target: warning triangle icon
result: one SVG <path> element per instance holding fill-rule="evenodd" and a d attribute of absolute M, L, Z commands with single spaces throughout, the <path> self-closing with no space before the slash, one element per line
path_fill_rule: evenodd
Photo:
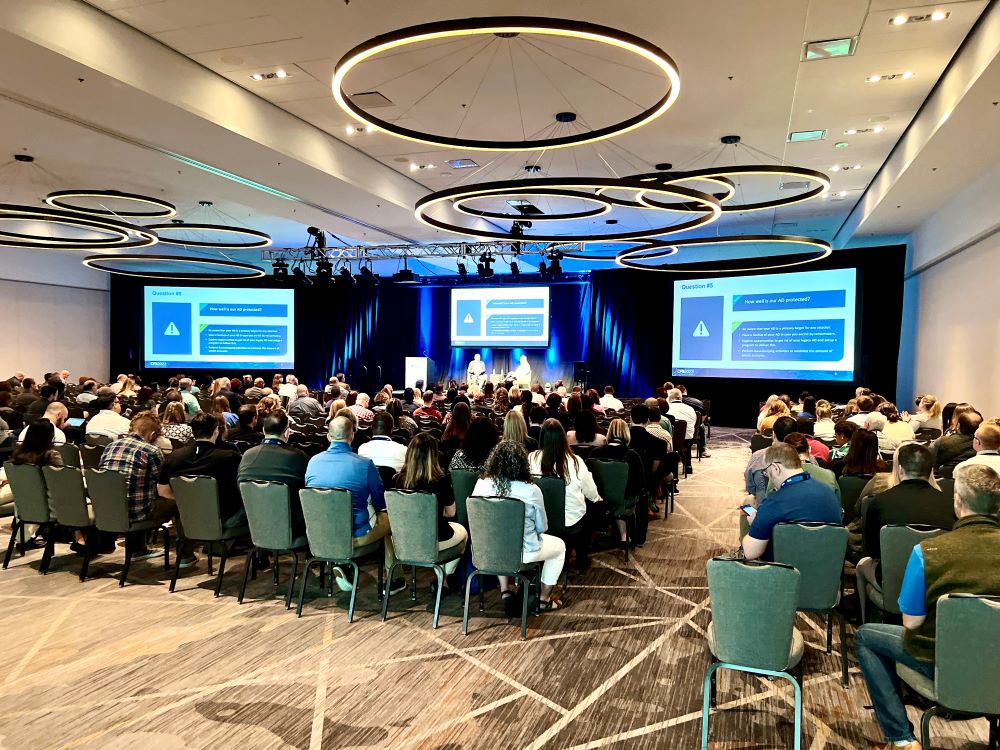
<path fill-rule="evenodd" d="M 464 319 L 463 318 L 463 323 L 467 324 L 471 324 L 474 323 L 474 319 L 471 313 L 467 313 Z"/>
<path fill-rule="evenodd" d="M 170 322 L 164 333 L 165 336 L 181 336 L 180 332 L 176 325 L 172 322 Z"/>
<path fill-rule="evenodd" d="M 710 334 L 703 320 L 699 322 L 693 334 L 694 337 L 709 337 Z"/>

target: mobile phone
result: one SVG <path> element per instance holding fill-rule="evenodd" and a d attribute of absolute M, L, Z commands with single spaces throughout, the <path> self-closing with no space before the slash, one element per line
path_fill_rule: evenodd
<path fill-rule="evenodd" d="M 749 504 L 744 504 L 739 508 L 747 517 L 752 519 L 757 513 L 757 509 Z"/>
<path fill-rule="evenodd" d="M 66 420 L 66 424 L 71 427 L 80 427 L 84 425 L 86 420 L 84 418 L 72 417 Z"/>

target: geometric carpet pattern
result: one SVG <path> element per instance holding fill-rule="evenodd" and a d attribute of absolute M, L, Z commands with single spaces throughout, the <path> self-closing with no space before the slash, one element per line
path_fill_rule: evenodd
<path fill-rule="evenodd" d="M 704 636 L 710 617 L 704 563 L 713 556 L 734 551 L 738 543 L 737 506 L 743 497 L 742 471 L 749 453 L 747 431 L 716 429 L 710 442 L 712 457 L 696 463 L 668 520 L 650 521 L 648 542 L 625 563 L 621 550 L 596 553 L 590 571 L 571 578 L 565 609 L 531 618 L 527 642 L 498 610 L 496 590 L 487 593 L 487 612 L 480 614 L 474 600 L 469 636 L 461 635 L 461 597 L 444 598 L 439 629 L 431 629 L 430 575 L 421 571 L 416 603 L 405 593 L 392 598 L 389 621 L 380 623 L 370 566 L 364 571 L 354 624 L 346 621 L 347 595 L 315 592 L 298 620 L 273 592 L 270 572 L 251 582 L 243 606 L 235 603 L 243 561 L 232 559 L 220 599 L 213 598 L 205 557 L 183 574 L 173 595 L 161 559 L 134 562 L 127 587 L 119 589 L 115 578 L 124 559 L 121 550 L 93 561 L 88 581 L 78 582 L 79 558 L 60 544 L 47 576 L 37 575 L 41 549 L 16 558 L 0 576 L 5 672 L 0 680 L 0 748 L 102 749 L 271 748 L 398 748 L 473 749 L 696 748 L 699 744 L 702 678 L 708 659 Z M 825 651 L 825 630 L 817 617 L 800 616 L 797 626 L 805 638 L 803 748 L 867 748 L 878 736 L 866 689 L 851 654 L 851 687 L 839 686 L 839 642 L 830 656 Z M 793 692 L 787 683 L 722 671 L 719 677 L 719 711 L 712 716 L 712 748 L 791 748 Z M 984 747 L 986 723 L 934 721 L 935 749 Z"/>

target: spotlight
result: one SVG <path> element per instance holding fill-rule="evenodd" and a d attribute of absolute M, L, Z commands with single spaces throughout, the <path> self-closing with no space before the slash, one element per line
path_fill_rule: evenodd
<path fill-rule="evenodd" d="M 544 260 L 539 262 L 538 267 L 538 271 L 540 275 L 544 278 L 548 271 L 547 265 Z"/>
<path fill-rule="evenodd" d="M 392 279 L 394 283 L 415 283 L 416 279 L 412 270 L 404 268 L 393 274 Z"/>
<path fill-rule="evenodd" d="M 463 281 L 467 276 L 468 272 L 464 262 L 460 260 L 457 264 L 457 269 L 460 277 Z"/>
<path fill-rule="evenodd" d="M 315 276 L 317 280 L 327 284 L 332 280 L 333 268 L 332 264 L 329 260 L 323 259 L 316 262 Z"/>
<path fill-rule="evenodd" d="M 562 273 L 562 270 L 560 262 L 564 256 L 559 251 L 553 251 L 548 254 L 547 258 L 549 259 L 548 272 L 551 275 L 558 275 Z"/>
<path fill-rule="evenodd" d="M 275 280 L 282 281 L 287 281 L 289 277 L 289 268 L 288 263 L 284 260 L 280 259 L 272 262 L 272 275 Z"/>
<path fill-rule="evenodd" d="M 312 281 L 305 273 L 301 267 L 297 267 L 292 270 L 292 276 L 295 282 L 304 286 L 312 285 Z"/>
<path fill-rule="evenodd" d="M 510 234 L 514 237 L 520 238 L 525 236 L 525 230 L 532 228 L 532 223 L 529 221 L 523 221 L 517 220 L 512 223 Z"/>
<path fill-rule="evenodd" d="M 370 266 L 361 266 L 357 277 L 363 284 L 374 286 L 378 284 L 379 279 L 377 275 L 375 275 Z"/>
<path fill-rule="evenodd" d="M 491 253 L 484 253 L 479 257 L 479 261 L 477 264 L 477 269 L 478 275 L 482 278 L 490 278 L 495 274 L 492 265 L 494 259 Z"/>
<path fill-rule="evenodd" d="M 348 286 L 352 286 L 355 284 L 355 280 L 348 266 L 344 266 L 339 270 L 337 282 Z"/>
<path fill-rule="evenodd" d="M 517 262 L 513 260 L 510 264 L 510 272 L 512 276 L 515 280 L 519 279 L 520 274 L 520 270 Z"/>

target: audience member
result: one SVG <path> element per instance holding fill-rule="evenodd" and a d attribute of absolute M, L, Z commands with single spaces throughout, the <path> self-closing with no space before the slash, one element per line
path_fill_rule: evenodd
<path fill-rule="evenodd" d="M 67 441 L 66 436 L 62 428 L 65 426 L 68 415 L 68 409 L 60 402 L 50 402 L 46 408 L 41 418 L 48 421 L 53 425 L 54 430 L 53 445 L 64 445 Z M 23 428 L 17 439 L 23 443 L 30 425 Z"/>
<path fill-rule="evenodd" d="M 839 504 L 841 501 L 841 493 L 837 478 L 831 470 L 821 467 L 815 462 L 815 458 L 810 452 L 810 445 L 806 436 L 799 432 L 793 432 L 785 437 L 784 442 L 795 449 L 799 457 L 802 470 L 816 480 L 829 487 L 834 493 Z"/>
<path fill-rule="evenodd" d="M 832 419 L 832 406 L 827 402 L 817 402 L 816 411 L 816 420 L 813 426 L 813 434 L 818 440 L 825 441 L 833 441 L 835 433 L 835 425 Z"/>
<path fill-rule="evenodd" d="M 659 406 L 647 407 L 647 422 L 645 426 L 645 431 L 649 436 L 665 443 L 668 452 L 673 450 L 673 440 L 671 431 L 664 428 Z M 678 440 L 682 440 L 684 436 L 678 435 Z"/>
<path fill-rule="evenodd" d="M 902 664 L 934 680 L 936 609 L 939 597 L 954 593 L 1000 596 L 1000 477 L 988 466 L 970 465 L 955 471 L 954 512 L 958 519 L 952 531 L 916 545 L 910 555 L 898 601 L 903 621 L 902 626 L 887 624 L 865 624 L 856 633 L 857 658 L 874 705 L 876 717 L 888 745 L 916 750 L 920 748 L 899 693 L 900 684 L 895 665 Z M 971 649 L 984 644 L 961 644 Z"/>
<path fill-rule="evenodd" d="M 402 402 L 396 398 L 391 398 L 386 405 L 385 412 L 393 417 L 395 427 L 408 433 L 407 438 L 408 440 L 418 431 L 418 426 L 411 416 L 405 413 L 402 406 Z"/>
<path fill-rule="evenodd" d="M 433 405 L 434 396 L 432 391 L 428 390 L 424 392 L 422 397 L 423 405 L 414 411 L 413 415 L 416 419 L 422 417 L 435 419 L 439 423 L 443 422 L 444 417 Z"/>
<path fill-rule="evenodd" d="M 189 417 L 193 417 L 202 410 L 192 390 L 193 384 L 191 378 L 181 378 L 178 385 L 186 413 Z"/>
<path fill-rule="evenodd" d="M 744 475 L 746 492 L 754 496 L 754 505 L 758 507 L 768 492 L 768 483 L 765 471 L 768 462 L 767 453 L 768 448 L 763 448 L 752 453 L 745 470 Z M 772 433 L 772 446 L 782 443 L 787 436 L 795 432 L 796 420 L 790 416 L 786 415 L 775 421 Z"/>
<path fill-rule="evenodd" d="M 370 398 L 367 393 L 357 393 L 354 405 L 348 404 L 348 408 L 355 414 L 359 423 L 371 423 L 374 418 L 374 414 L 369 408 Z"/>
<path fill-rule="evenodd" d="M 308 387 L 300 384 L 296 388 L 296 394 L 294 399 L 289 404 L 287 412 L 288 416 L 295 418 L 307 418 L 318 417 L 323 414 L 323 407 L 316 399 L 309 395 Z"/>
<path fill-rule="evenodd" d="M 573 430 L 567 432 L 567 438 L 570 445 L 579 445 L 600 447 L 607 444 L 607 437 L 599 433 L 596 416 L 593 411 L 583 410 L 576 417 Z"/>
<path fill-rule="evenodd" d="M 373 433 L 370 441 L 361 446 L 358 450 L 358 454 L 373 461 L 376 466 L 386 466 L 397 472 L 402 471 L 407 455 L 407 447 L 393 440 L 394 423 L 391 415 L 384 411 L 375 414 L 372 429 Z"/>
<path fill-rule="evenodd" d="M 449 470 L 460 469 L 481 473 L 491 452 L 497 444 L 498 440 L 497 430 L 491 419 L 484 417 L 476 417 L 471 422 L 467 432 L 460 448 L 454 451 L 449 461 Z"/>
<path fill-rule="evenodd" d="M 704 403 L 700 400 L 689 395 L 685 385 L 679 384 L 675 387 L 681 394 L 681 398 L 682 402 L 693 409 L 698 414 L 704 415 L 705 411 Z M 669 387 L 665 393 L 669 393 Z"/>
<path fill-rule="evenodd" d="M 763 418 L 758 421 L 758 430 L 763 433 L 773 429 L 774 422 L 783 417 L 790 416 L 790 411 L 786 405 L 781 399 L 776 397 L 774 401 L 768 406 Z"/>
<path fill-rule="evenodd" d="M 97 398 L 95 391 L 97 385 L 96 381 L 89 379 L 82 384 L 81 389 L 76 398 L 76 402 L 79 404 L 86 404 L 91 402 Z"/>
<path fill-rule="evenodd" d="M 925 429 L 943 430 L 942 415 L 942 405 L 935 396 L 927 394 L 916 398 L 916 412 L 912 413 L 904 411 L 902 415 L 903 420 L 909 423 L 914 432 Z"/>
<path fill-rule="evenodd" d="M 297 388 L 299 384 L 297 379 L 293 374 L 289 374 L 279 386 L 276 390 L 277 395 L 281 399 L 293 400 L 296 396 Z"/>
<path fill-rule="evenodd" d="M 976 455 L 960 463 L 956 468 L 963 466 L 976 464 L 989 466 L 1000 474 L 1000 425 L 995 421 L 982 422 L 975 432 L 972 445 L 976 451 Z"/>
<path fill-rule="evenodd" d="M 129 420 L 122 416 L 120 403 L 115 395 L 101 393 L 99 398 L 92 403 L 92 408 L 98 412 L 86 422 L 86 435 L 106 436 L 114 439 L 129 432 Z"/>
<path fill-rule="evenodd" d="M 449 418 L 444 430 L 441 440 L 442 462 L 450 464 L 452 457 L 463 445 L 472 423 L 472 413 L 469 405 L 461 401 L 457 401 L 448 416 Z"/>
<path fill-rule="evenodd" d="M 835 424 L 834 431 L 834 438 L 835 446 L 830 449 L 830 459 L 831 463 L 839 459 L 843 459 L 849 450 L 851 438 L 858 428 L 856 424 L 843 419 Z"/>
<path fill-rule="evenodd" d="M 27 424 L 32 423 L 41 419 L 49 405 L 57 401 L 58 395 L 57 389 L 53 386 L 47 383 L 39 389 L 39 397 L 29 403 L 23 412 L 24 419 Z"/>
<path fill-rule="evenodd" d="M 529 437 L 533 439 L 537 442 L 539 440 L 541 427 L 542 424 L 546 418 L 546 413 L 544 407 L 537 405 L 532 405 L 528 410 L 528 423 L 527 427 Z"/>
<path fill-rule="evenodd" d="M 936 452 L 935 465 L 936 474 L 943 478 L 951 478 L 955 467 L 960 463 L 976 456 L 976 449 L 973 444 L 974 437 L 983 420 L 981 415 L 973 410 L 964 410 L 959 415 L 956 421 L 957 430 L 953 433 L 938 438 L 933 444 Z"/>
<path fill-rule="evenodd" d="M 261 378 L 256 378 L 251 387 L 245 389 L 244 393 L 244 397 L 249 400 L 256 400 L 270 394 L 270 390 L 265 388 L 265 381 Z"/>
<path fill-rule="evenodd" d="M 219 395 L 212 398 L 212 415 L 222 422 L 223 431 L 235 426 L 238 422 L 237 414 L 233 413 L 230 408 L 229 400 L 224 396 Z"/>
<path fill-rule="evenodd" d="M 228 429 L 225 436 L 226 441 L 231 443 L 237 441 L 248 443 L 252 446 L 260 444 L 264 436 L 258 424 L 259 420 L 257 408 L 252 404 L 243 404 L 237 414 L 238 421 L 236 425 Z"/>
<path fill-rule="evenodd" d="M 837 476 L 859 476 L 870 477 L 879 472 L 886 471 L 887 465 L 880 455 L 877 435 L 872 431 L 862 428 L 855 430 L 851 437 L 850 446 L 844 458 L 834 460 L 831 467 Z"/>
<path fill-rule="evenodd" d="M 568 413 L 564 410 L 562 400 L 557 393 L 550 393 L 545 400 L 545 407 L 546 419 L 552 418 L 557 420 L 567 431 L 572 425 L 571 419 Z"/>
<path fill-rule="evenodd" d="M 193 434 L 191 428 L 187 423 L 183 403 L 179 401 L 167 403 L 162 419 L 161 432 L 163 437 L 185 443 L 193 441 Z"/>
<path fill-rule="evenodd" d="M 515 442 L 521 444 L 530 453 L 538 448 L 538 441 L 529 435 L 527 426 L 525 420 L 519 412 L 509 411 L 504 418 L 502 437 L 503 440 Z"/>
<path fill-rule="evenodd" d="M 264 437 L 259 445 L 250 448 L 244 453 L 238 465 L 237 476 L 238 482 L 255 481 L 270 481 L 284 483 L 291 491 L 294 535 L 301 536 L 306 532 L 298 496 L 299 490 L 304 487 L 308 458 L 303 452 L 289 444 L 290 432 L 289 428 L 290 422 L 286 413 L 279 409 L 268 414 L 260 421 Z"/>
<path fill-rule="evenodd" d="M 855 423 L 858 427 L 868 429 L 865 427 L 868 415 L 871 413 L 874 407 L 874 401 L 870 396 L 864 395 L 856 399 L 857 412 L 848 417 L 848 421 Z"/>

